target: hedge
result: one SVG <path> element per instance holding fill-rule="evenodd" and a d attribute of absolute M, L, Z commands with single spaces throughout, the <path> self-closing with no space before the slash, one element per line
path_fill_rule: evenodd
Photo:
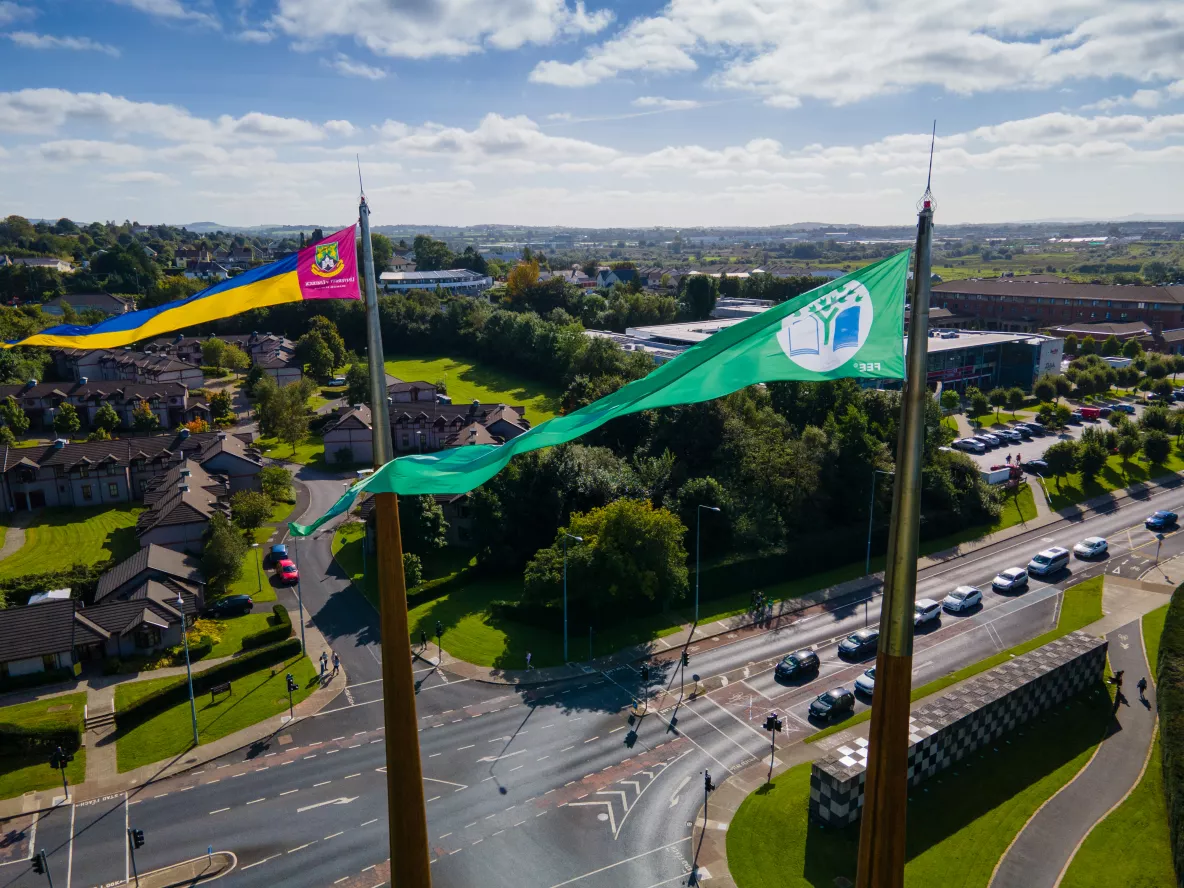
<path fill-rule="evenodd" d="M 289 638 L 292 633 L 292 626 L 289 614 L 284 606 L 277 604 L 273 606 L 273 614 L 268 619 L 268 628 L 245 635 L 241 642 L 241 649 L 244 651 L 256 649 Z"/>
<path fill-rule="evenodd" d="M 70 588 L 74 599 L 89 600 L 97 587 L 99 578 L 113 563 L 109 560 L 98 564 L 76 564 L 65 570 L 35 574 L 27 574 L 0 581 L 0 593 L 7 599 L 11 606 L 26 604 L 30 595 L 50 589 Z"/>
<path fill-rule="evenodd" d="M 19 676 L 11 676 L 0 680 L 0 692 L 12 691 L 75 679 L 73 668 L 63 668 L 53 670 L 31 673 Z"/>
<path fill-rule="evenodd" d="M 241 678 L 261 669 L 299 655 L 301 651 L 299 639 L 291 638 L 272 645 L 257 649 L 249 653 L 194 675 L 193 684 L 195 696 L 207 693 L 213 686 Z M 126 708 L 115 713 L 116 725 L 121 729 L 136 725 L 188 699 L 188 686 L 185 678 L 180 678 L 176 682 L 138 700 Z"/>
<path fill-rule="evenodd" d="M 49 755 L 59 746 L 68 752 L 73 752 L 80 748 L 82 731 L 81 719 L 75 719 L 74 724 L 20 725 L 0 722 L 0 758 L 14 756 Z"/>
<path fill-rule="evenodd" d="M 1182 585 L 1176 589 L 1169 606 L 1160 643 L 1156 690 L 1159 710 L 1164 789 L 1174 864 L 1177 874 L 1184 874 L 1184 594 Z M 1178 878 L 1178 884 L 1184 886 L 1184 879 Z"/>

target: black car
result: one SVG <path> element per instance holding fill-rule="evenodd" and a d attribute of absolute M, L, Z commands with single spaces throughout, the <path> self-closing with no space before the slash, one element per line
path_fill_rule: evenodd
<path fill-rule="evenodd" d="M 819 658 L 815 651 L 808 649 L 804 649 L 789 654 L 780 661 L 775 668 L 775 677 L 787 679 L 818 671 L 820 664 Z"/>
<path fill-rule="evenodd" d="M 1022 463 L 1021 466 L 1024 470 L 1031 473 L 1043 475 L 1047 473 L 1048 465 L 1046 461 L 1039 459 L 1033 459 Z"/>
<path fill-rule="evenodd" d="M 1145 526 L 1151 530 L 1161 530 L 1175 526 L 1178 521 L 1178 515 L 1172 511 L 1159 510 L 1145 520 Z"/>
<path fill-rule="evenodd" d="M 844 687 L 840 687 L 828 691 L 820 695 L 809 704 L 809 716 L 823 721 L 831 721 L 854 710 L 855 698 L 851 690 Z"/>
<path fill-rule="evenodd" d="M 859 658 L 875 652 L 878 644 L 879 629 L 865 628 L 852 633 L 841 641 L 838 646 L 840 654 L 853 658 Z"/>
<path fill-rule="evenodd" d="M 209 606 L 206 611 L 207 616 L 224 617 L 250 613 L 253 608 L 253 602 L 250 595 L 229 595 L 218 600 Z"/>

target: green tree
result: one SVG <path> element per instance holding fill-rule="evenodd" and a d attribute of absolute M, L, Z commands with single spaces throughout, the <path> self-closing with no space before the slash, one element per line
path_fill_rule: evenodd
<path fill-rule="evenodd" d="M 1092 482 L 1105 465 L 1108 458 L 1108 453 L 1099 435 L 1095 429 L 1087 429 L 1076 449 L 1076 466 L 1084 482 Z M 1085 434 L 1091 432 L 1095 434 Z"/>
<path fill-rule="evenodd" d="M 261 469 L 260 476 L 261 489 L 272 502 L 286 502 L 291 499 L 293 483 L 291 472 L 282 466 L 269 466 Z"/>
<path fill-rule="evenodd" d="M 310 374 L 320 380 L 326 380 L 332 375 L 334 368 L 334 354 L 318 332 L 314 331 L 305 334 L 297 340 L 295 352 L 297 359 L 306 366 Z"/>
<path fill-rule="evenodd" d="M 1157 429 L 1151 429 L 1144 433 L 1141 444 L 1141 448 L 1145 458 L 1150 464 L 1159 465 L 1165 462 L 1170 454 L 1171 440 L 1165 432 Z"/>
<path fill-rule="evenodd" d="M 1143 350 L 1141 345 L 1137 339 L 1133 338 L 1124 341 L 1121 351 L 1122 355 L 1133 360 L 1141 355 Z"/>
<path fill-rule="evenodd" d="M 990 402 L 988 398 L 982 391 L 975 387 L 968 387 L 966 391 L 966 396 L 970 404 L 970 408 L 971 414 L 975 417 L 980 417 L 988 412 L 990 406 Z"/>
<path fill-rule="evenodd" d="M 16 442 L 16 438 L 11 429 L 5 425 L 0 427 L 0 446 L 13 446 Z"/>
<path fill-rule="evenodd" d="M 211 517 L 209 530 L 204 544 L 202 558 L 202 568 L 211 590 L 220 593 L 241 576 L 244 558 L 248 549 L 248 545 L 242 534 L 232 526 L 229 519 L 220 512 L 215 512 Z"/>
<path fill-rule="evenodd" d="M 1052 445 L 1046 450 L 1043 458 L 1048 466 L 1048 474 L 1056 480 L 1058 490 L 1060 490 L 1060 479 L 1073 472 L 1077 463 L 1077 444 L 1072 441 L 1062 441 Z"/>
<path fill-rule="evenodd" d="M 1119 434 L 1117 444 L 1117 450 L 1122 462 L 1124 474 L 1128 472 L 1129 461 L 1141 450 L 1141 441 L 1138 435 Z"/>
<path fill-rule="evenodd" d="M 209 399 L 209 404 L 211 415 L 215 421 L 233 419 L 234 415 L 232 395 L 227 390 L 223 389 L 212 394 Z"/>
<path fill-rule="evenodd" d="M 1007 390 L 997 387 L 990 391 L 987 397 L 990 404 L 995 410 L 996 422 L 999 418 L 999 410 L 1007 404 L 1008 400 Z"/>
<path fill-rule="evenodd" d="M 294 455 L 296 446 L 308 436 L 310 418 L 307 402 L 310 392 L 311 382 L 307 380 L 292 383 L 281 388 L 271 377 L 265 377 L 256 385 L 257 409 L 261 432 L 268 436 L 274 436 L 279 440 L 290 444 Z"/>
<path fill-rule="evenodd" d="M 81 422 L 76 408 L 68 402 L 63 402 L 57 409 L 53 421 L 53 427 L 58 434 L 68 436 L 77 433 L 81 427 Z"/>
<path fill-rule="evenodd" d="M 1055 380 L 1050 374 L 1046 373 L 1037 378 L 1033 386 L 1033 394 L 1040 402 L 1047 403 L 1052 401 L 1056 398 L 1057 392 Z"/>
<path fill-rule="evenodd" d="M 1174 390 L 1174 386 L 1170 379 L 1163 378 L 1155 381 L 1151 388 L 1151 392 L 1162 399 L 1170 399 Z"/>
<path fill-rule="evenodd" d="M 202 342 L 201 348 L 202 354 L 202 362 L 204 366 L 219 368 L 223 366 L 223 356 L 228 345 L 223 341 L 219 339 L 211 337 Z"/>
<path fill-rule="evenodd" d="M 714 309 L 718 296 L 718 285 L 716 279 L 704 274 L 694 274 L 684 277 L 684 287 L 683 304 L 688 314 L 695 320 L 704 320 L 710 316 L 710 312 Z"/>
<path fill-rule="evenodd" d="M 1026 396 L 1022 389 L 1018 387 L 1013 387 L 1008 389 L 1006 393 L 1008 409 L 1012 412 L 1013 418 L 1017 410 L 1023 407 L 1026 400 Z"/>
<path fill-rule="evenodd" d="M 403 556 L 405 587 L 409 590 L 419 585 L 422 581 L 423 577 L 422 560 L 418 555 L 410 552 L 403 552 Z"/>
<path fill-rule="evenodd" d="M 250 490 L 240 490 L 231 497 L 231 513 L 235 524 L 244 530 L 251 531 L 262 526 L 269 519 L 273 503 L 266 493 Z"/>
<path fill-rule="evenodd" d="M 1053 377 L 1058 399 L 1064 397 L 1070 394 L 1072 387 L 1071 380 L 1062 374 L 1059 374 Z"/>
<path fill-rule="evenodd" d="M 119 415 L 109 403 L 104 403 L 95 414 L 93 424 L 98 429 L 105 431 L 109 435 L 117 430 L 121 426 L 121 421 Z"/>
<path fill-rule="evenodd" d="M 443 270 L 451 266 L 453 259 L 453 255 L 444 242 L 435 240 L 428 236 L 420 234 L 415 237 L 413 245 L 417 271 Z"/>
<path fill-rule="evenodd" d="M 30 420 L 13 396 L 8 396 L 0 406 L 0 417 L 5 427 L 9 428 L 16 437 L 26 434 L 30 424 Z"/>
<path fill-rule="evenodd" d="M 232 344 L 227 344 L 221 355 L 221 366 L 237 373 L 244 371 L 251 365 L 250 357 L 241 349 L 237 346 Z"/>
<path fill-rule="evenodd" d="M 1092 335 L 1086 335 L 1082 341 L 1079 350 L 1080 354 L 1085 355 L 1096 354 L 1097 350 L 1097 346 L 1096 341 Z"/>
<path fill-rule="evenodd" d="M 159 419 L 153 411 L 147 401 L 140 401 L 132 411 L 132 427 L 137 434 L 146 435 L 153 433 L 159 428 Z"/>
<path fill-rule="evenodd" d="M 346 391 L 345 395 L 347 403 L 351 405 L 360 404 L 369 404 L 370 400 L 369 391 L 369 372 L 366 365 L 358 363 L 350 366 L 346 374 Z"/>
<path fill-rule="evenodd" d="M 1168 431 L 1170 420 L 1170 413 L 1167 407 L 1157 405 L 1149 407 L 1144 411 L 1139 420 L 1139 425 L 1145 430 Z"/>
<path fill-rule="evenodd" d="M 941 408 L 948 414 L 955 413 L 959 408 L 961 404 L 961 400 L 956 390 L 949 388 L 942 390 L 941 399 Z"/>
<path fill-rule="evenodd" d="M 389 237 L 378 232 L 371 232 L 371 242 L 374 265 L 377 273 L 387 268 L 394 254 L 394 247 Z M 358 258 L 361 259 L 360 242 L 359 238 L 359 247 Z"/>
<path fill-rule="evenodd" d="M 334 369 L 344 366 L 347 361 L 348 350 L 344 341 L 335 324 L 326 317 L 318 315 L 311 318 L 309 325 L 309 331 L 318 333 L 333 354 Z"/>
<path fill-rule="evenodd" d="M 690 479 L 682 485 L 676 496 L 674 510 L 687 530 L 686 544 L 689 551 L 695 543 L 694 537 L 697 520 L 701 521 L 700 528 L 700 544 L 702 553 L 710 555 L 727 551 L 731 545 L 733 533 L 733 507 L 730 496 L 722 484 L 713 477 L 707 476 Z M 700 505 L 718 508 L 718 512 L 703 511 L 700 517 Z"/>
<path fill-rule="evenodd" d="M 1167 364 L 1161 358 L 1157 357 L 1148 361 L 1145 370 L 1146 374 L 1150 379 L 1155 380 L 1163 379 L 1169 374 L 1170 370 Z"/>
<path fill-rule="evenodd" d="M 441 508 L 432 496 L 404 496 L 399 498 L 399 520 L 404 549 L 422 556 L 443 548 L 447 542 L 447 525 Z"/>
<path fill-rule="evenodd" d="M 1121 343 L 1115 335 L 1111 334 L 1103 343 L 1101 353 L 1104 356 L 1116 356 L 1120 354 L 1121 350 Z"/>
<path fill-rule="evenodd" d="M 1078 338 L 1074 333 L 1069 333 L 1064 340 L 1063 351 L 1064 356 L 1069 357 L 1077 356 L 1079 343 Z"/>

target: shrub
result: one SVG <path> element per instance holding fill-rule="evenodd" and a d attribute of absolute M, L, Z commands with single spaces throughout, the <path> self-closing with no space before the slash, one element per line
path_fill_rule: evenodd
<path fill-rule="evenodd" d="M 1167 805 L 1169 826 L 1174 864 L 1177 872 L 1184 872 L 1184 595 L 1182 586 L 1177 588 L 1170 603 L 1160 643 L 1158 663 L 1156 664 L 1158 705 L 1161 722 L 1160 730 L 1165 800 Z"/>
<path fill-rule="evenodd" d="M 282 605 L 276 604 L 273 608 L 273 614 L 268 619 L 268 628 L 256 631 L 243 637 L 240 648 L 244 651 L 252 650 L 287 639 L 292 633 L 292 625 L 288 612 Z"/>
<path fill-rule="evenodd" d="M 55 720 L 51 719 L 43 724 L 16 724 L 0 722 L 0 758 L 11 756 L 47 755 L 60 746 L 67 752 L 75 752 L 81 745 L 82 722 L 78 716 L 70 715 L 69 717 Z"/>
<path fill-rule="evenodd" d="M 11 676 L 0 680 L 0 692 L 5 692 L 17 690 L 64 681 L 74 678 L 74 672 L 69 667 L 17 676 Z"/>

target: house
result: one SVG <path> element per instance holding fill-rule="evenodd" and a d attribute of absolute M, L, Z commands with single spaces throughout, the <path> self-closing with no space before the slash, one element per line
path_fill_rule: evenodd
<path fill-rule="evenodd" d="M 93 604 L 137 597 L 139 591 L 150 581 L 177 587 L 182 591 L 194 595 L 200 604 L 204 605 L 206 584 L 205 576 L 196 557 L 154 544 L 148 544 L 101 575 L 93 597 Z"/>
<path fill-rule="evenodd" d="M 140 383 L 179 382 L 191 388 L 201 387 L 204 381 L 201 368 L 163 355 L 155 355 L 124 349 L 89 349 L 51 348 L 51 352 L 57 373 L 62 378 L 112 381 L 125 380 Z"/>
<path fill-rule="evenodd" d="M 10 264 L 34 268 L 42 268 L 64 273 L 72 273 L 75 269 L 71 262 L 54 257 L 17 257 L 10 260 Z"/>
<path fill-rule="evenodd" d="M 158 339 L 143 347 L 146 353 L 166 356 L 195 365 L 203 364 L 202 347 L 208 340 L 216 338 L 229 345 L 235 345 L 251 358 L 279 351 L 293 353 L 296 345 L 285 337 L 269 333 L 263 334 L 254 332 L 250 334 L 232 334 L 215 337 L 187 337 L 179 333 L 175 337 Z"/>
<path fill-rule="evenodd" d="M 198 279 L 212 282 L 224 280 L 229 277 L 229 268 L 219 263 L 211 261 L 190 260 L 185 266 L 184 277 L 191 279 Z"/>
<path fill-rule="evenodd" d="M 434 403 L 438 398 L 437 386 L 423 381 L 414 381 L 406 382 L 401 380 L 388 384 L 387 389 L 388 397 L 391 401 L 400 403 L 425 401 Z"/>
<path fill-rule="evenodd" d="M 462 546 L 469 546 L 473 544 L 473 526 L 474 522 L 470 502 L 470 493 L 455 495 L 434 495 L 434 500 L 440 505 L 446 524 L 446 540 L 449 545 Z"/>
<path fill-rule="evenodd" d="M 200 464 L 209 475 L 223 475 L 231 491 L 259 487 L 258 475 L 263 466 L 262 458 L 244 442 L 223 432 L 190 435 L 186 429 L 176 434 L 75 443 L 60 439 L 51 444 L 29 448 L 4 447 L 0 454 L 0 494 L 7 510 L 30 510 L 47 506 L 72 507 L 128 502 L 144 497 L 152 480 L 171 471 L 177 464 L 187 460 Z"/>
<path fill-rule="evenodd" d="M 303 378 L 303 365 L 296 357 L 294 353 L 281 350 L 277 350 L 270 353 L 257 355 L 252 362 L 277 381 L 281 387 L 297 381 Z"/>
<path fill-rule="evenodd" d="M 583 289 L 591 289 L 596 285 L 596 281 L 585 274 L 578 265 L 574 265 L 571 269 L 539 273 L 539 281 L 543 282 L 557 278 L 561 279 L 566 283 L 581 287 Z"/>
<path fill-rule="evenodd" d="M 595 281 L 596 288 L 603 289 L 608 289 L 618 283 L 627 285 L 636 282 L 640 285 L 642 282 L 637 270 L 629 268 L 601 268 L 598 272 Z"/>
<path fill-rule="evenodd" d="M 415 260 L 396 254 L 391 257 L 385 270 L 397 272 L 409 272 L 416 270 L 416 265 Z"/>
<path fill-rule="evenodd" d="M 146 403 L 164 429 L 170 429 L 197 418 L 209 419 L 209 408 L 204 398 L 189 395 L 189 389 L 181 382 L 146 383 L 90 381 L 87 376 L 75 382 L 56 382 L 38 383 L 34 379 L 23 385 L 0 385 L 0 403 L 11 396 L 29 417 L 31 430 L 52 430 L 54 416 L 63 403 L 76 407 L 84 427 L 93 426 L 96 414 L 105 405 L 111 406 L 119 416 L 123 428 L 132 429 L 134 412 Z"/>
<path fill-rule="evenodd" d="M 176 250 L 174 254 L 174 265 L 178 268 L 187 268 L 190 262 L 208 262 L 212 260 L 212 256 L 208 250 L 202 249 L 195 247 L 181 247 Z"/>
<path fill-rule="evenodd" d="M 326 461 L 344 464 L 359 463 L 369 464 L 373 460 L 371 410 L 367 405 L 355 405 L 339 408 L 335 418 L 328 423 L 322 431 Z M 341 452 L 348 448 L 348 455 Z"/>
<path fill-rule="evenodd" d="M 183 461 L 164 474 L 151 480 L 145 489 L 144 501 L 147 508 L 137 518 L 136 535 L 141 547 L 156 545 L 197 554 L 201 552 L 202 542 L 214 513 L 221 513 L 230 518 L 229 498 L 231 493 L 229 481 L 225 477 L 209 475 L 200 464 Z"/>
<path fill-rule="evenodd" d="M 134 300 L 129 296 L 116 295 L 103 293 L 91 293 L 87 294 L 72 294 L 56 297 L 43 304 L 41 309 L 45 314 L 60 316 L 64 314 L 63 302 L 77 312 L 92 310 L 102 312 L 109 315 L 122 315 L 134 309 Z"/>
<path fill-rule="evenodd" d="M 77 625 L 74 619 L 75 605 L 72 599 L 45 602 L 29 606 L 0 609 L 0 681 L 41 672 L 51 672 L 72 667 L 74 661 L 75 633 Z M 84 629 L 80 638 L 84 643 L 97 640 L 98 636 Z"/>

